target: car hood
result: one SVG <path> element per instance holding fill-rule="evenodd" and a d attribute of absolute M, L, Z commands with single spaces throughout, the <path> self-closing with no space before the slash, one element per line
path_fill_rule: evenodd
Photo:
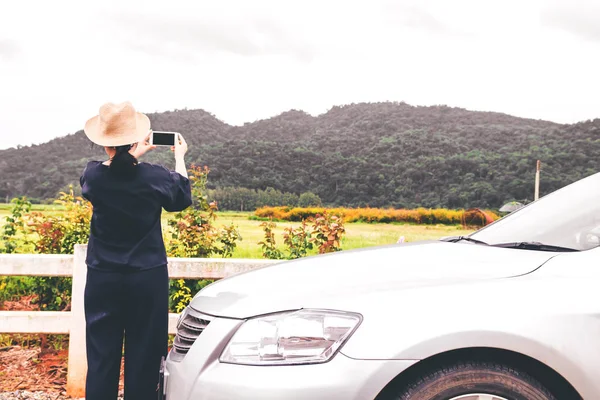
<path fill-rule="evenodd" d="M 191 302 L 191 307 L 206 314 L 232 318 L 246 318 L 258 315 L 310 307 L 325 308 L 344 307 L 344 302 L 349 302 L 362 294 L 394 291 L 401 292 L 409 289 L 512 277 L 529 273 L 559 253 L 499 248 L 463 242 L 453 243 L 436 241 L 432 242 L 418 242 L 340 252 L 331 254 L 307 257 L 301 259 L 274 264 L 218 281 L 201 290 Z"/>

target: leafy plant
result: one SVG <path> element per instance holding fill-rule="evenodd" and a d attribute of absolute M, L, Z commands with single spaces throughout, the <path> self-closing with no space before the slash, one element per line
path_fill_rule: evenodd
<path fill-rule="evenodd" d="M 72 278 L 44 277 L 35 277 L 33 280 L 32 293 L 35 293 L 37 297 L 36 302 L 42 311 L 66 311 L 70 310 L 71 304 L 72 282 Z"/>
<path fill-rule="evenodd" d="M 22 276 L 4 276 L 0 278 L 0 304 L 5 301 L 14 301 L 31 294 L 36 290 L 36 277 Z"/>
<path fill-rule="evenodd" d="M 25 234 L 25 225 L 24 216 L 31 211 L 31 202 L 25 197 L 12 199 L 11 204 L 13 204 L 10 215 L 6 219 L 3 229 L 2 239 L 4 247 L 3 249 L 5 253 L 15 253 L 18 246 L 17 239 L 18 232 Z"/>
<path fill-rule="evenodd" d="M 213 255 L 219 255 L 223 257 L 231 257 L 238 241 L 243 239 L 234 224 L 217 229 L 214 225 L 218 208 L 216 202 L 209 203 L 205 194 L 207 178 L 209 171 L 208 167 L 201 168 L 193 165 L 190 171 L 190 179 L 192 186 L 192 194 L 195 205 L 177 214 L 168 223 L 171 229 L 169 255 L 173 257 L 209 257 Z"/>
<path fill-rule="evenodd" d="M 89 228 L 92 212 L 91 204 L 80 197 L 75 197 L 71 185 L 69 193 L 62 192 L 55 204 L 63 206 L 65 211 L 57 214 L 38 212 L 30 212 L 26 214 L 22 211 L 31 209 L 29 205 L 25 202 L 17 200 L 15 206 L 23 221 L 22 223 L 11 222 L 14 226 L 18 225 L 24 234 L 28 234 L 35 247 L 35 252 L 43 254 L 73 254 L 75 244 L 82 243 L 87 243 L 89 236 Z M 36 277 L 27 277 L 18 282 L 13 280 L 18 278 L 3 282 L 14 293 L 18 293 L 20 288 L 27 288 L 27 293 L 34 293 L 37 297 L 36 302 L 42 310 L 54 311 L 70 309 L 71 291 L 72 278 Z"/>
<path fill-rule="evenodd" d="M 316 217 L 313 224 L 314 234 L 314 241 L 318 247 L 319 253 L 321 254 L 339 251 L 341 250 L 341 241 L 342 237 L 345 233 L 345 229 L 341 218 L 337 216 L 325 213 Z"/>
<path fill-rule="evenodd" d="M 53 203 L 64 206 L 66 211 L 63 215 L 64 216 L 63 223 L 63 241 L 61 245 L 61 254 L 73 254 L 75 245 L 78 244 L 84 244 L 88 242 L 90 233 L 90 224 L 93 210 L 91 203 L 85 200 L 80 196 L 75 196 L 73 186 L 71 185 L 68 193 L 61 192 L 59 198 Z"/>
<path fill-rule="evenodd" d="M 234 225 L 230 225 L 221 227 L 219 234 L 219 239 L 218 239 L 222 246 L 221 249 L 221 255 L 224 257 L 232 257 L 236 247 L 237 247 L 237 242 L 242 239 L 241 235 L 238 229 Z"/>
<path fill-rule="evenodd" d="M 296 228 L 291 227 L 285 228 L 283 236 L 285 245 L 288 252 L 287 257 L 277 248 L 276 243 L 275 235 L 273 231 L 276 225 L 272 220 L 266 221 L 260 224 L 264 231 L 265 235 L 265 239 L 257 244 L 262 245 L 263 257 L 270 259 L 295 259 L 307 256 L 310 250 L 317 247 L 319 254 L 329 253 L 341 250 L 341 240 L 345 232 L 343 218 L 325 212 L 314 217 L 303 219 L 301 225 Z"/>
<path fill-rule="evenodd" d="M 181 313 L 193 298 L 191 289 L 186 283 L 185 279 L 179 279 L 173 281 L 171 285 L 171 290 L 170 299 L 172 304 L 170 308 L 174 308 L 175 313 Z"/>
<path fill-rule="evenodd" d="M 266 221 L 260 224 L 264 231 L 265 239 L 257 244 L 262 246 L 263 253 L 263 257 L 269 259 L 280 259 L 284 258 L 282 252 L 276 247 L 276 243 L 275 236 L 273 231 L 277 225 L 272 221 Z"/>
<path fill-rule="evenodd" d="M 287 247 L 289 252 L 287 259 L 295 259 L 303 257 L 307 255 L 309 250 L 313 250 L 313 244 L 312 233 L 307 226 L 306 221 L 302 221 L 302 223 L 299 227 L 295 229 L 291 227 L 285 228 L 283 236 L 284 238 L 284 243 Z"/>
<path fill-rule="evenodd" d="M 19 234 L 23 238 L 26 234 L 25 216 L 31 209 L 31 202 L 25 197 L 17 198 L 11 200 L 12 207 L 10 215 L 8 216 L 2 230 L 3 252 L 8 253 L 16 253 L 19 246 Z M 0 278 L 0 304 L 8 300 L 12 301 L 17 300 L 24 296 L 29 295 L 37 288 L 36 282 L 39 278 L 24 276 L 5 276 Z"/>
<path fill-rule="evenodd" d="M 208 175 L 210 171 L 206 166 L 202 168 L 193 164 L 189 172 L 194 206 L 176 214 L 168 223 L 170 230 L 170 236 L 167 241 L 168 245 L 168 255 L 172 257 L 197 258 L 218 255 L 222 257 L 231 257 L 237 245 L 242 238 L 238 230 L 233 224 L 219 228 L 214 225 L 217 218 L 216 213 L 218 209 L 216 202 L 208 202 L 206 194 L 206 186 Z M 207 280 L 177 280 L 171 281 L 170 296 L 170 308 L 178 312 L 184 309 L 192 299 L 192 294 L 213 281 Z"/>
<path fill-rule="evenodd" d="M 90 224 L 92 213 L 92 207 L 90 203 L 82 198 L 74 196 L 73 189 L 71 185 L 69 193 L 61 192 L 59 198 L 55 202 L 55 204 L 64 206 L 65 212 L 56 215 L 40 212 L 33 212 L 28 215 L 29 220 L 28 225 L 37 236 L 35 242 L 35 248 L 38 253 L 47 254 L 73 254 L 75 244 L 85 244 L 89 241 Z"/>
<path fill-rule="evenodd" d="M 75 243 L 86 243 L 89 236 L 89 224 L 91 217 L 91 206 L 81 198 L 74 197 L 72 187 L 69 193 L 62 193 L 56 203 L 64 206 L 66 211 L 60 216 L 56 216 L 39 212 L 31 212 L 31 203 L 25 198 L 15 199 L 11 201 L 14 205 L 5 225 L 3 238 L 5 251 L 13 253 L 17 249 L 16 238 L 19 233 L 24 237 L 32 234 L 36 252 L 47 254 L 72 254 Z M 0 281 L 0 300 L 16 300 L 24 296 L 33 294 L 34 303 L 43 311 L 64 311 L 70 309 L 72 282 L 72 278 L 36 277 L 2 277 Z M 64 344 L 64 337 L 43 334 L 39 336 L 41 348 L 52 347 L 59 350 Z M 11 337 L 13 344 L 16 339 Z"/>

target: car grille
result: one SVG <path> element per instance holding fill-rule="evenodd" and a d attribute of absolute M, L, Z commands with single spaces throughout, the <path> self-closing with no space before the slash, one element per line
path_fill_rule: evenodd
<path fill-rule="evenodd" d="M 190 349 L 200 335 L 204 330 L 209 325 L 210 321 L 209 317 L 202 314 L 188 307 L 183 313 L 180 318 L 170 357 L 174 361 L 179 361 L 183 360 Z"/>

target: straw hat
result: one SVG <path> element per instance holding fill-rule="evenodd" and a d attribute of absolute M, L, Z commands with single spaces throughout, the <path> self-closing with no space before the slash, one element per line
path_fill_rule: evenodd
<path fill-rule="evenodd" d="M 150 134 L 150 119 L 144 114 L 137 112 L 130 102 L 124 102 L 119 104 L 107 103 L 100 107 L 98 115 L 88 120 L 85 125 L 84 132 L 91 141 L 100 146 L 113 147 L 137 143 L 144 140 Z"/>

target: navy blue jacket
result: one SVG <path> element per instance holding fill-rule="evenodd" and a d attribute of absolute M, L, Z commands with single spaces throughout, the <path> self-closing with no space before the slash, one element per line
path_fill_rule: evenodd
<path fill-rule="evenodd" d="M 86 262 L 91 269 L 147 269 L 167 265 L 167 259 L 161 226 L 162 209 L 172 212 L 184 210 L 192 204 L 191 186 L 189 180 L 178 173 L 157 165 L 146 163 L 139 163 L 136 167 L 136 172 L 131 179 L 120 179 L 112 174 L 108 166 L 99 161 L 93 161 L 88 163 L 80 179 L 83 197 L 90 201 L 93 206 L 93 213 Z"/>

